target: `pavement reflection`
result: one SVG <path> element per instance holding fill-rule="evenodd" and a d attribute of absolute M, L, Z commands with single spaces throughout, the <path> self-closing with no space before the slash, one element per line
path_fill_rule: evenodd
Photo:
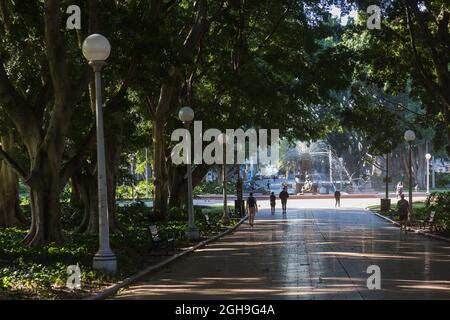
<path fill-rule="evenodd" d="M 413 234 L 403 235 L 398 229 L 365 210 L 351 208 L 341 209 L 322 209 L 290 208 L 284 218 L 279 212 L 273 217 L 267 209 L 259 210 L 255 227 L 251 228 L 245 223 L 238 231 L 185 257 L 119 293 L 115 299 L 450 299 L 450 247 L 448 243 Z M 381 270 L 381 290 L 368 290 L 366 283 L 368 276 L 366 270 L 369 265 L 378 265 Z"/>

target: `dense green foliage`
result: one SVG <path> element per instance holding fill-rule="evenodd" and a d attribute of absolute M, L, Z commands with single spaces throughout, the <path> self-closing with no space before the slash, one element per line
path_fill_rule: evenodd
<path fill-rule="evenodd" d="M 150 209 L 140 202 L 118 209 L 118 218 L 123 227 L 124 233 L 111 235 L 111 244 L 117 256 L 120 266 L 120 272 L 112 278 L 92 269 L 92 256 L 96 253 L 98 240 L 97 236 L 80 235 L 72 231 L 65 234 L 66 240 L 65 244 L 50 243 L 44 246 L 34 247 L 23 246 L 21 243 L 26 230 L 12 228 L 0 230 L 0 298 L 4 295 L 10 296 L 23 297 L 31 296 L 35 298 L 66 298 L 83 296 L 101 287 L 137 272 L 162 257 L 149 257 L 150 247 L 148 232 L 148 224 L 156 224 L 162 232 L 168 232 L 175 235 L 179 248 L 190 244 L 185 235 L 185 231 L 187 227 L 187 212 L 180 209 L 172 209 L 169 221 L 154 220 L 150 214 Z M 71 293 L 66 287 L 67 275 L 67 266 L 76 264 L 80 265 L 82 289 Z M 202 211 L 203 207 L 196 207 L 196 214 L 197 224 L 203 236 L 209 235 L 212 231 L 206 229 Z M 207 210 L 212 221 L 219 221 L 222 215 L 222 209 L 218 207 L 213 207 Z M 76 226 L 75 220 L 67 223 Z M 232 219 L 232 224 L 236 223 L 236 219 Z"/>
<path fill-rule="evenodd" d="M 431 212 L 435 212 L 433 227 L 431 231 L 447 235 L 450 235 L 450 192 L 446 191 L 441 191 L 437 192 L 432 192 L 427 198 L 425 202 L 413 202 L 413 215 L 411 218 L 411 222 L 412 226 L 419 227 L 419 221 L 425 222 L 429 221 Z M 372 210 L 381 214 L 385 214 L 391 218 L 398 221 L 399 219 L 399 214 L 395 206 L 395 201 L 391 206 L 391 210 L 387 213 L 381 212 L 379 205 L 368 207 Z"/>
<path fill-rule="evenodd" d="M 222 194 L 223 192 L 223 184 L 218 182 L 219 181 L 204 181 L 197 185 L 193 191 L 194 195 L 209 194 Z M 236 193 L 236 183 L 231 181 L 227 181 L 227 190 L 228 194 L 232 194 L 235 195 Z"/>
<path fill-rule="evenodd" d="M 404 130 L 413 128 L 417 135 L 414 152 L 422 158 L 414 160 L 415 180 L 424 174 L 423 157 L 429 141 L 434 141 L 433 156 L 440 155 L 450 139 L 450 45 L 448 0 L 382 1 L 382 30 L 367 30 L 365 11 L 371 0 L 321 0 L 291 1 L 283 0 L 113 1 L 79 0 L 82 11 L 82 29 L 77 31 L 64 29 L 65 8 L 71 1 L 23 1 L 0 0 L 0 196 L 10 199 L 8 205 L 0 203 L 0 225 L 9 227 L 0 231 L 0 289 L 63 286 L 67 265 L 80 263 L 85 281 L 93 284 L 104 279 L 89 267 L 98 242 L 97 157 L 95 147 L 95 115 L 93 101 L 92 72 L 81 53 L 81 41 L 91 33 L 103 33 L 113 45 L 108 64 L 103 70 L 105 102 L 105 134 L 109 207 L 112 247 L 119 257 L 119 277 L 136 271 L 147 262 L 148 237 L 147 228 L 150 222 L 177 234 L 178 241 L 185 242 L 187 211 L 177 208 L 186 203 L 186 168 L 172 164 L 169 155 L 175 142 L 170 139 L 172 130 L 182 127 L 176 112 L 184 105 L 192 106 L 205 131 L 209 128 L 279 129 L 284 142 L 325 140 L 342 156 L 355 176 L 365 174 L 362 166 L 376 164 L 380 155 L 390 153 L 393 161 L 404 167 L 405 155 Z M 146 184 L 135 181 L 137 175 L 143 176 L 151 165 L 153 180 L 148 187 L 149 196 L 153 196 L 154 212 L 141 203 L 116 209 L 116 199 L 146 198 Z M 425 220 L 431 210 L 437 210 L 442 228 L 448 228 L 448 196 L 437 196 L 435 201 L 417 209 L 417 216 Z M 199 165 L 194 168 L 195 194 L 222 194 L 222 185 L 217 182 L 200 182 L 210 167 Z M 358 9 L 358 18 L 343 26 L 328 10 L 333 3 L 343 10 Z M 392 164 L 393 178 L 403 180 L 405 169 Z M 204 232 L 205 227 L 201 210 L 196 210 L 197 223 Z M 448 175 L 436 179 L 440 187 L 450 183 Z M 227 182 L 228 193 L 236 194 L 235 183 Z M 282 171 L 289 170 L 292 161 L 281 163 Z M 219 208 L 211 217 L 218 220 L 222 214 Z"/>
<path fill-rule="evenodd" d="M 450 192 L 439 192 L 437 193 L 431 193 L 428 197 L 425 203 L 426 205 L 426 212 L 428 213 L 435 212 L 436 218 L 435 216 L 437 227 L 446 230 L 450 230 Z"/>

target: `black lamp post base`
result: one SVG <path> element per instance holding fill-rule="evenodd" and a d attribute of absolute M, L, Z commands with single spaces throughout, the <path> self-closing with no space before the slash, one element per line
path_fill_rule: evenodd
<path fill-rule="evenodd" d="M 381 199 L 381 212 L 389 213 L 388 212 L 390 211 L 391 207 L 391 199 Z"/>

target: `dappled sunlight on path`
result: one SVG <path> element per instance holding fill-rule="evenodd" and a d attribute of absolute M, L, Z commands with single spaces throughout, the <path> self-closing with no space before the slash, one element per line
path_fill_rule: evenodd
<path fill-rule="evenodd" d="M 450 298 L 450 246 L 446 243 L 414 234 L 403 235 L 394 227 L 365 210 L 357 209 L 291 209 L 284 218 L 279 212 L 273 217 L 265 208 L 259 211 L 254 229 L 245 224 L 234 233 L 179 260 L 119 293 L 115 298 L 122 299 L 349 299 L 405 299 Z M 368 290 L 366 284 L 368 275 L 366 271 L 369 265 L 378 265 L 381 270 L 381 290 Z"/>

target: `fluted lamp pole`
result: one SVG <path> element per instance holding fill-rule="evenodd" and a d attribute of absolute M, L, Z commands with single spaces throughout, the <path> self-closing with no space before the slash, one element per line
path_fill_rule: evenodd
<path fill-rule="evenodd" d="M 413 143 L 416 137 L 414 131 L 410 130 L 407 130 L 404 134 L 404 138 L 407 143 L 408 141 L 409 147 L 409 159 L 408 163 L 409 169 L 409 203 L 410 211 L 411 215 L 413 212 L 412 207 L 413 209 L 412 203 L 413 199 L 412 194 L 412 182 L 413 184 L 412 177 L 412 149 Z"/>
<path fill-rule="evenodd" d="M 117 260 L 115 255 L 110 248 L 109 229 L 109 219 L 107 193 L 106 172 L 104 136 L 102 91 L 101 74 L 102 68 L 106 65 L 105 60 L 109 57 L 111 48 L 109 41 L 103 36 L 99 34 L 92 34 L 85 39 L 82 48 L 84 57 L 88 60 L 89 64 L 93 69 L 95 76 L 95 96 L 96 118 L 97 140 L 98 191 L 99 223 L 99 249 L 93 259 L 93 268 L 99 270 L 112 274 L 117 273 Z"/>
<path fill-rule="evenodd" d="M 228 225 L 230 222 L 230 218 L 228 209 L 227 188 L 226 164 L 226 145 L 228 141 L 227 136 L 226 134 L 222 133 L 218 136 L 218 142 L 223 145 L 223 160 L 222 171 L 223 193 L 223 213 L 222 220 L 224 225 Z"/>
<path fill-rule="evenodd" d="M 426 161 L 426 186 L 427 190 L 426 192 L 429 196 L 430 192 L 430 160 L 432 157 L 432 155 L 428 153 L 425 155 Z"/>
<path fill-rule="evenodd" d="M 195 219 L 193 207 L 192 167 L 191 162 L 192 159 L 191 154 L 191 145 L 189 137 L 189 128 L 194 118 L 194 112 L 191 107 L 186 106 L 181 108 L 178 115 L 180 120 L 183 124 L 186 130 L 186 141 L 189 141 L 187 148 L 187 154 L 190 155 L 186 157 L 186 161 L 187 173 L 187 181 L 188 193 L 187 197 L 188 203 L 188 227 L 186 231 L 186 235 L 190 240 L 194 240 L 199 239 L 199 231 L 195 223 Z"/>

